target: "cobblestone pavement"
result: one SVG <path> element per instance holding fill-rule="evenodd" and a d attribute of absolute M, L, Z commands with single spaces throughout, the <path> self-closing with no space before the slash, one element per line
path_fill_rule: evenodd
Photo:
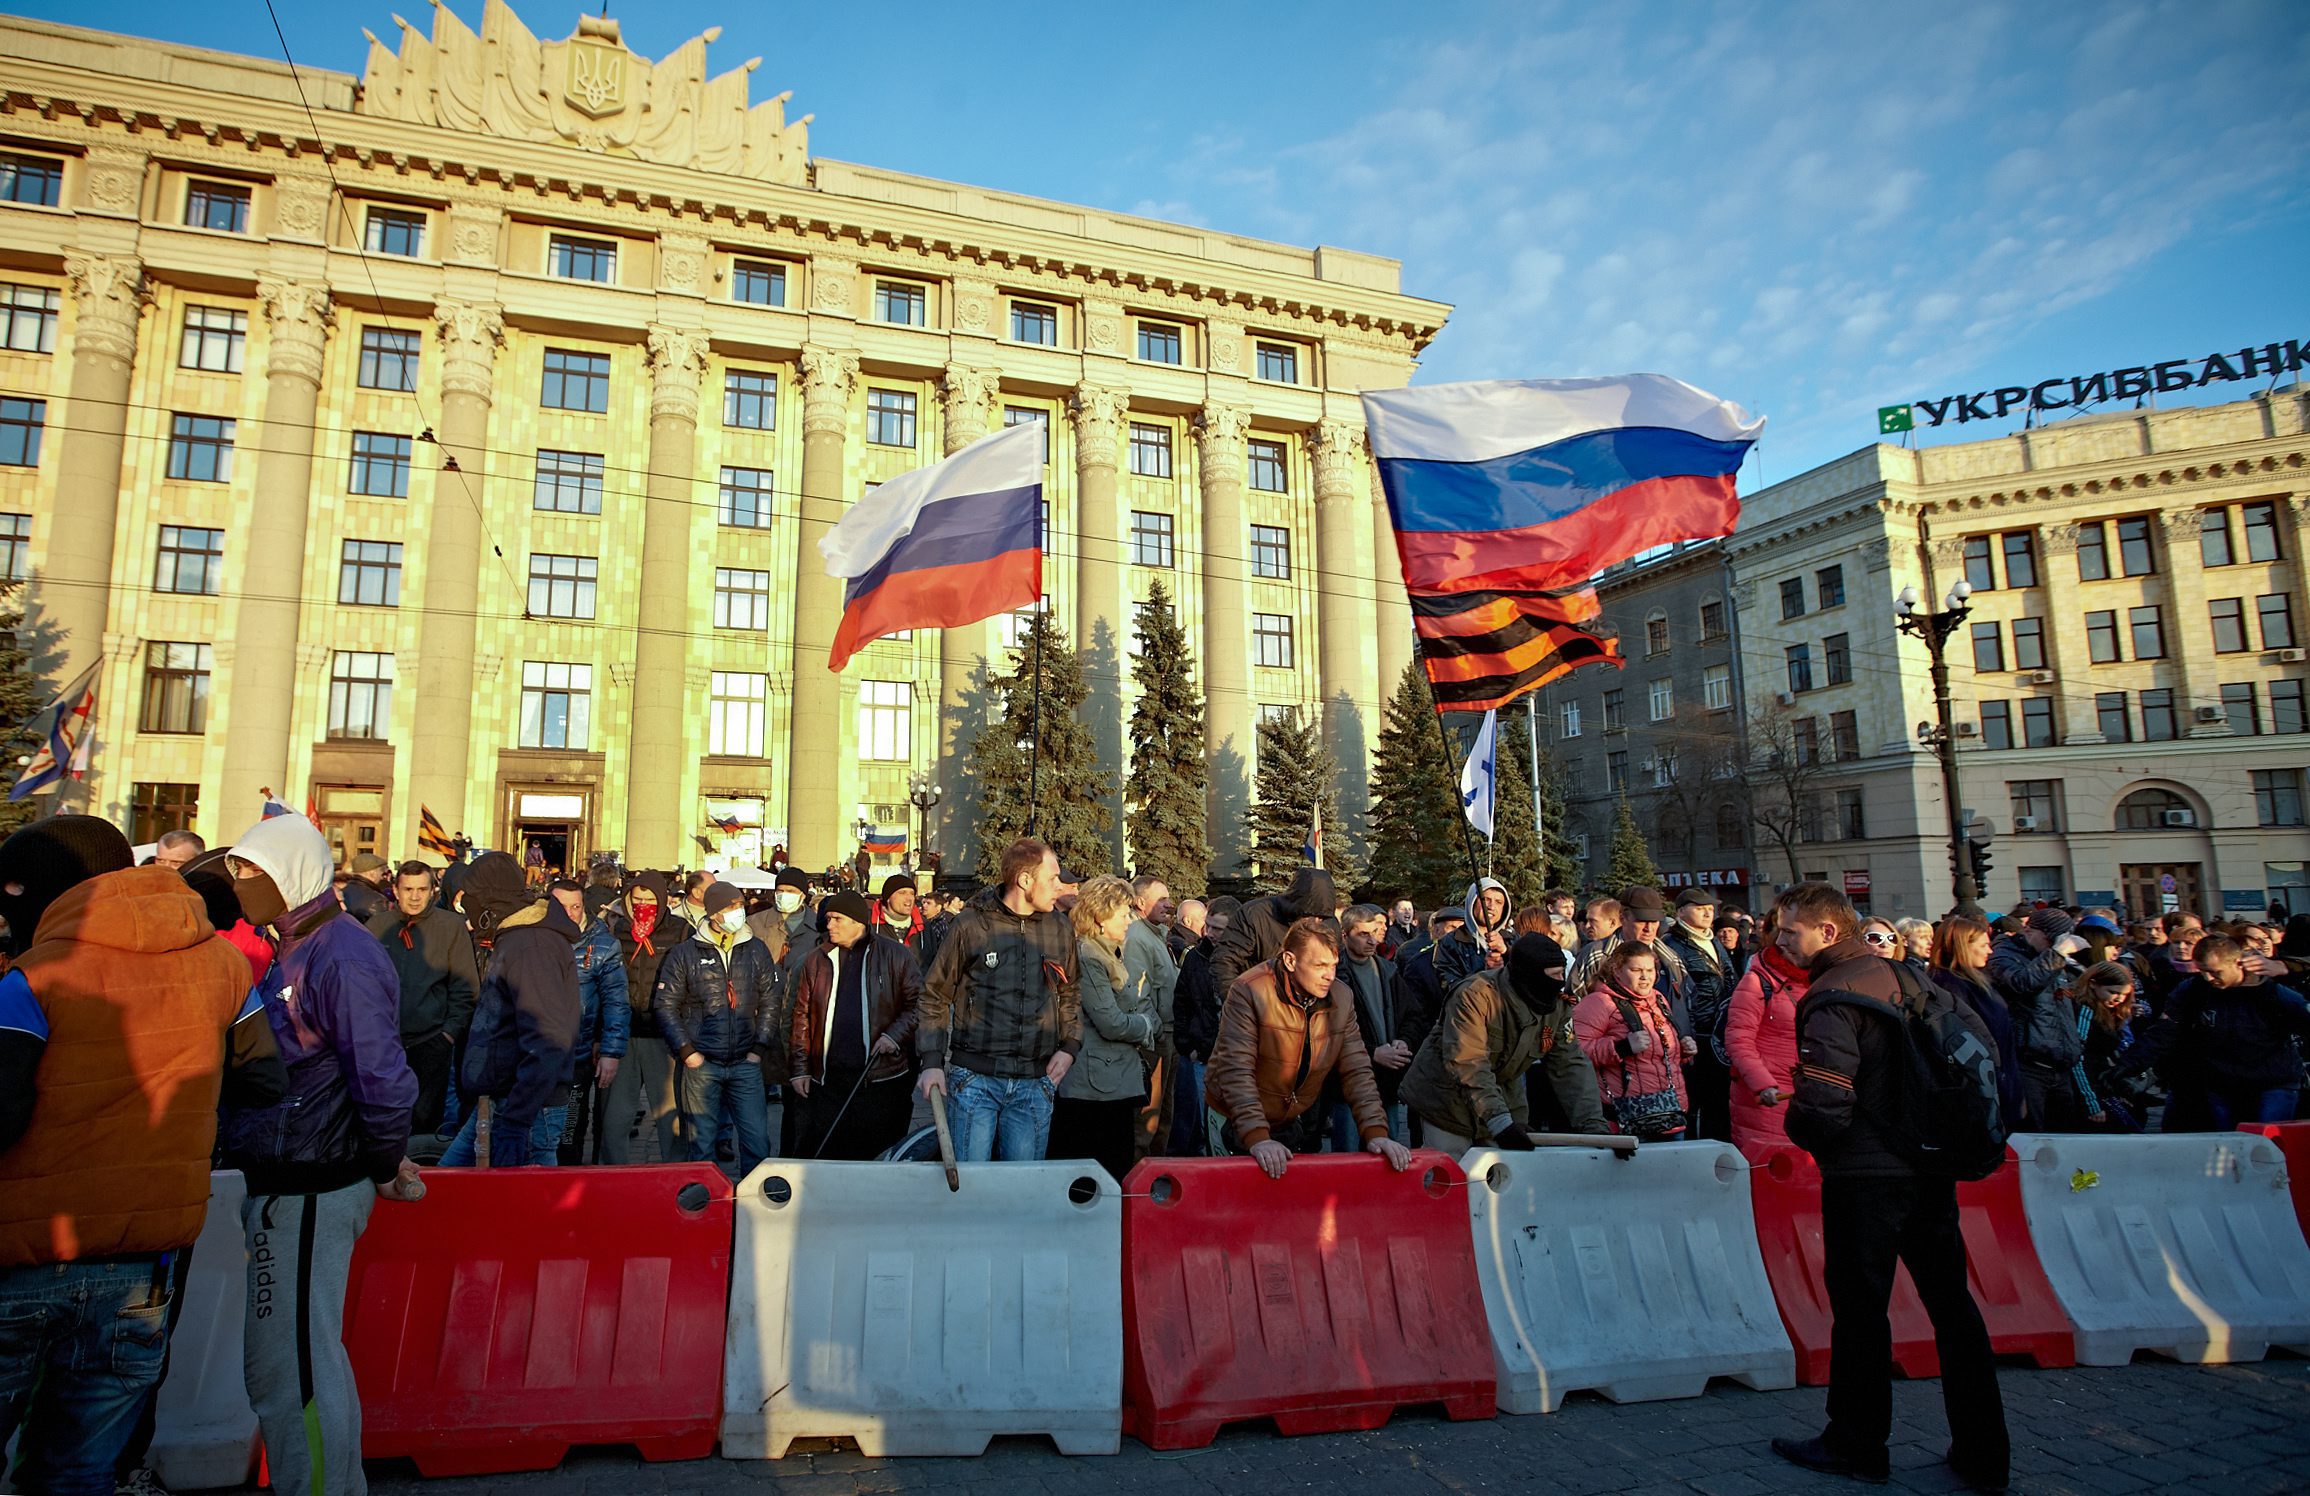
<path fill-rule="evenodd" d="M 1155 1454 L 1128 1438 L 1115 1458 L 1065 1458 L 1040 1439 L 1003 1440 L 975 1459 L 868 1460 L 851 1451 L 801 1445 L 783 1462 L 704 1461 L 650 1466 L 624 1450 L 577 1451 L 555 1472 L 458 1480 L 423 1481 L 406 1465 L 384 1461 L 370 1466 L 375 1496 L 608 1496 L 761 1491 L 765 1482 L 789 1496 L 936 1491 L 948 1496 L 1240 1495 L 1297 1488 L 1412 1496 L 1531 1490 L 1571 1493 L 1698 1493 L 1709 1496 L 1862 1489 L 1811 1475 L 1772 1456 L 1769 1437 L 1816 1433 L 1824 1399 L 1820 1388 L 1764 1394 L 1722 1383 L 1701 1399 L 1622 1406 L 1578 1394 L 1556 1414 L 1454 1424 L 1431 1412 L 1409 1412 L 1375 1432 L 1286 1439 L 1256 1425 L 1230 1429 L 1206 1450 Z M 2146 1491 L 2215 1491 L 2224 1496 L 2310 1492 L 2310 1362 L 2279 1357 L 2261 1364 L 2203 1368 L 2144 1362 L 2127 1368 L 2064 1371 L 2002 1370 L 2018 1492 L 2115 1496 Z M 1948 1436 L 1936 1383 L 1896 1381 L 1892 1489 L 1929 1492 L 1961 1490 L 1940 1461 Z"/>

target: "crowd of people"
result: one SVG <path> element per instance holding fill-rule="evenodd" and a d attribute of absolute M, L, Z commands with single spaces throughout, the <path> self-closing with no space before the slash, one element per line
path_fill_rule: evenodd
<path fill-rule="evenodd" d="M 2209 925 L 2188 912 L 2128 923 L 2111 910 L 2034 907 L 1991 921 L 1866 918 L 1825 886 L 1799 884 L 1756 921 L 1698 889 L 1631 888 L 1584 902 L 1559 889 L 1521 910 L 1501 881 L 1479 877 L 1453 907 L 1352 902 L 1315 866 L 1265 896 L 1180 898 L 1159 879 L 1075 874 L 1038 840 L 1016 840 L 979 891 L 925 890 L 895 874 L 876 895 L 784 865 L 762 892 L 704 871 L 593 869 L 581 880 L 488 852 L 445 868 L 362 855 L 341 871 L 318 829 L 293 813 L 262 820 L 226 849 L 172 832 L 141 867 L 117 829 L 95 817 L 52 816 L 0 844 L 0 1314 L 14 1339 L 0 1358 L 0 1419 L 23 1434 L 16 1479 L 25 1490 L 151 1489 L 142 1461 L 187 1261 L 205 1214 L 212 1166 L 242 1171 L 250 1271 L 246 1373 L 279 1486 L 359 1492 L 359 1402 L 338 1336 L 351 1251 L 373 1210 L 421 1197 L 420 1159 L 451 1167 L 622 1165 L 647 1156 L 715 1163 L 739 1179 L 769 1156 L 853 1160 L 913 1156 L 921 1112 L 940 1096 L 960 1160 L 1093 1159 L 1118 1179 L 1149 1154 L 1244 1156 L 1276 1178 L 1307 1152 L 1371 1153 L 1401 1171 L 1415 1147 L 1532 1149 L 1548 1136 L 1730 1140 L 1753 1158 L 1794 1142 L 1821 1160 L 1830 1230 L 1868 1269 L 1844 1274 L 1837 1362 L 1866 1361 L 1898 1251 L 1939 1324 L 1962 1321 L 1963 1263 L 1951 1198 L 1899 1162 L 1866 1098 L 1887 1041 L 1847 1000 L 1942 1004 L 1983 1035 L 2008 1130 L 2192 1130 L 2294 1118 L 2302 1108 L 2310 923 Z M 1876 1391 L 1845 1385 L 1811 1463 L 1866 1472 L 1884 1437 Z M 2001 1443 L 1958 1452 L 1961 1473 L 2003 1468 Z"/>

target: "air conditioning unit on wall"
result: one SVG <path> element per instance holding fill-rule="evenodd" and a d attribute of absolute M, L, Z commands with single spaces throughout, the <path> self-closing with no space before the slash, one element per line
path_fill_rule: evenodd
<path fill-rule="evenodd" d="M 1953 724 L 1953 734 L 1957 739 L 1976 738 L 1980 736 L 1980 729 L 1978 723 L 1966 721 L 1960 721 Z"/>
<path fill-rule="evenodd" d="M 2279 664 L 2299 664 L 2310 658 L 2310 652 L 2300 648 L 2290 648 L 2276 651 L 2276 657 Z"/>
<path fill-rule="evenodd" d="M 2039 818 L 2031 815 L 2016 815 L 2013 819 L 2013 829 L 2016 833 L 2033 832 L 2039 829 Z"/>
<path fill-rule="evenodd" d="M 2220 707 L 2209 705 L 2200 705 L 2193 710 L 2196 723 L 2212 725 L 2225 720 L 2225 713 Z"/>
<path fill-rule="evenodd" d="M 2022 673 L 2023 683 L 2034 686 L 2045 686 L 2054 684 L 2057 678 L 2056 673 L 2050 670 L 2037 670 Z"/>
<path fill-rule="evenodd" d="M 2167 809 L 2162 814 L 2163 823 L 2166 827 L 2177 828 L 2188 828 L 2196 825 L 2194 810 L 2189 808 Z"/>

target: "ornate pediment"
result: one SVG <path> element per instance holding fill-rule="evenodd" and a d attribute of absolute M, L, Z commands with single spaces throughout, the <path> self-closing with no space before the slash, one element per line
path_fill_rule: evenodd
<path fill-rule="evenodd" d="M 786 93 L 756 105 L 750 102 L 750 78 L 760 58 L 714 78 L 706 75 L 706 48 L 720 33 L 713 27 L 655 64 L 625 48 L 616 19 L 581 16 L 575 33 L 560 41 L 540 41 L 502 0 L 486 0 L 479 34 L 436 0 L 430 38 L 396 14 L 400 50 L 390 50 L 372 33 L 358 112 L 510 139 L 558 143 L 635 159 L 794 185 L 806 181 L 808 115 L 788 125 L 785 118 Z"/>

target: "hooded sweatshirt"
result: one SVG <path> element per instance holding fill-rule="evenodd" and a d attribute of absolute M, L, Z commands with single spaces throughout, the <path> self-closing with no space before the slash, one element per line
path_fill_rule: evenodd
<path fill-rule="evenodd" d="M 1231 923 L 1223 939 L 1216 943 L 1211 965 L 1214 990 L 1223 998 L 1237 979 L 1281 952 L 1287 931 L 1298 918 L 1310 917 L 1333 922 L 1337 900 L 1336 886 L 1331 874 L 1316 867 L 1301 867 L 1285 892 L 1247 902 Z"/>
<path fill-rule="evenodd" d="M 1514 905 L 1504 884 L 1486 876 L 1469 884 L 1463 902 L 1468 922 L 1436 945 L 1433 959 L 1443 991 L 1448 996 L 1459 981 L 1486 969 L 1489 961 L 1489 936 L 1499 934 L 1504 947 L 1513 944 Z M 1488 891 L 1499 891 L 1502 901 L 1502 914 L 1496 923 L 1484 924 L 1479 896 Z"/>

